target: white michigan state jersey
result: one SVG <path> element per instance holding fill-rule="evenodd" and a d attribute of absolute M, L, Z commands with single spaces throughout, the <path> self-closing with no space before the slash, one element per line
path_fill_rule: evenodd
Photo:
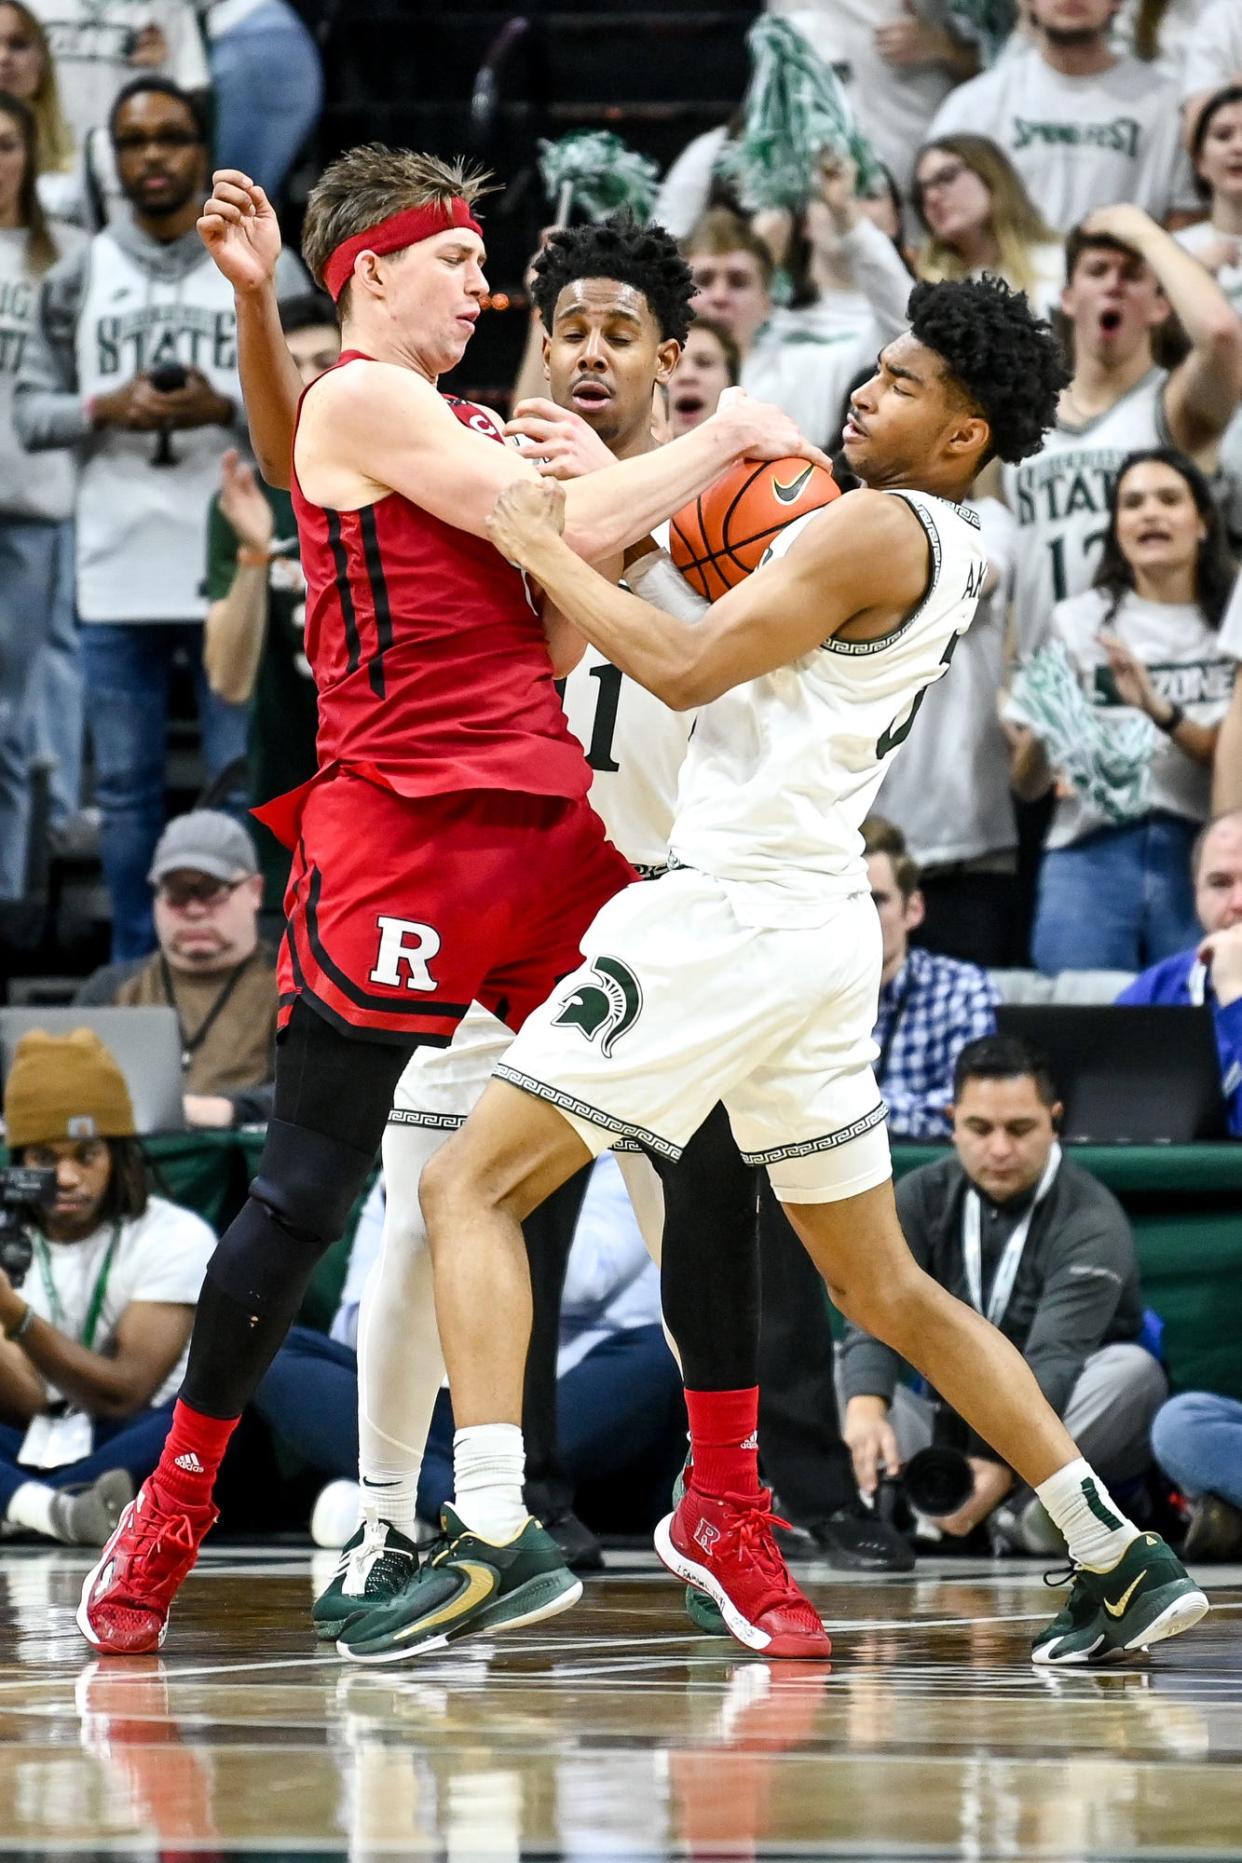
<path fill-rule="evenodd" d="M 752 882 L 734 907 L 745 924 L 788 926 L 823 922 L 836 900 L 866 885 L 860 829 L 881 784 L 887 760 L 909 734 L 926 688 L 946 672 L 954 650 L 973 617 L 988 569 L 978 519 L 971 510 L 927 494 L 908 490 L 887 494 L 904 498 L 925 529 L 930 555 L 928 590 L 914 612 L 885 636 L 865 642 L 829 638 L 804 657 L 727 692 L 700 710 L 683 769 L 671 844 L 674 861 L 729 882 Z M 785 528 L 764 560 L 782 555 L 819 513 L 811 513 Z"/>
<path fill-rule="evenodd" d="M 1046 640 L 1055 603 L 1086 591 L 1092 584 L 1108 526 L 1109 501 L 1122 461 L 1134 450 L 1172 445 L 1164 421 L 1163 398 L 1169 372 L 1155 367 L 1110 409 L 1078 429 L 1057 423 L 1047 434 L 1039 452 L 1015 465 L 1006 465 L 1003 474 L 1005 498 L 1018 523 L 1013 592 L 1013 610 L 1019 655 L 1025 659 Z"/>
<path fill-rule="evenodd" d="M 635 681 L 627 677 L 590 644 L 565 683 L 563 701 L 569 727 L 582 744 L 592 775 L 589 799 L 614 845 L 641 872 L 665 868 L 681 768 L 694 724 L 693 712 L 676 712 Z M 668 525 L 661 525 L 654 534 L 662 549 L 667 547 Z"/>

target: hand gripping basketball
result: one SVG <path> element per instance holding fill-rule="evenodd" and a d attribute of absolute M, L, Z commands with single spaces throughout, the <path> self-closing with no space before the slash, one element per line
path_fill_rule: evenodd
<path fill-rule="evenodd" d="M 775 537 L 791 522 L 823 507 L 840 496 L 840 488 L 827 468 L 798 455 L 766 462 L 740 461 L 671 518 L 670 551 L 673 562 L 692 587 L 709 600 L 716 599 L 755 570 Z"/>

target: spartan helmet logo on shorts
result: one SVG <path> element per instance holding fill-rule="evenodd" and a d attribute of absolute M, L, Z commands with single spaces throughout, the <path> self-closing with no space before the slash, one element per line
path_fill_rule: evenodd
<path fill-rule="evenodd" d="M 641 1011 L 643 1000 L 641 986 L 632 972 L 620 959 L 601 955 L 589 967 L 599 983 L 582 982 L 576 985 L 553 1020 L 554 1024 L 578 1027 L 589 1042 L 600 1036 L 600 1049 L 605 1058 L 610 1057 L 615 1044 L 633 1025 Z"/>

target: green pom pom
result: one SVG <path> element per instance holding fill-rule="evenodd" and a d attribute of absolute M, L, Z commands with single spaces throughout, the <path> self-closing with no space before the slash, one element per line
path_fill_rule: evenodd
<path fill-rule="evenodd" d="M 983 64 L 988 67 L 993 63 L 1017 24 L 1017 7 L 1014 0 L 947 0 L 946 11 L 950 30 L 957 36 L 977 46 Z"/>
<path fill-rule="evenodd" d="M 814 191 L 818 158 L 824 150 L 851 158 L 857 169 L 859 187 L 865 194 L 882 182 L 883 168 L 857 125 L 846 94 L 834 71 L 819 58 L 805 38 L 783 18 L 764 15 L 755 20 L 746 37 L 753 65 L 739 137 L 724 149 L 716 168 L 733 181 L 743 205 L 751 211 L 776 208 L 798 211 Z"/>
<path fill-rule="evenodd" d="M 1155 725 L 1144 715 L 1128 710 L 1112 716 L 1091 704 L 1061 642 L 1055 641 L 1039 649 L 1015 676 L 1005 716 L 1034 729 L 1043 742 L 1050 763 L 1066 777 L 1090 805 L 1115 824 L 1125 824 L 1144 814 L 1150 806 L 1151 762 L 1160 740 Z"/>
<path fill-rule="evenodd" d="M 645 222 L 654 203 L 659 179 L 658 164 L 628 147 L 615 133 L 604 131 L 583 131 L 570 133 L 556 142 L 541 140 L 539 162 L 542 178 L 558 224 L 565 224 L 574 205 L 595 224 L 617 213 L 628 212 L 637 222 Z"/>

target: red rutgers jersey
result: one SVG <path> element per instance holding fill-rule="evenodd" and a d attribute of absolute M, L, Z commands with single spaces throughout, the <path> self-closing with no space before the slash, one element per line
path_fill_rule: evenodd
<path fill-rule="evenodd" d="M 488 542 L 441 520 L 395 492 L 358 511 L 327 510 L 304 497 L 294 471 L 291 484 L 307 587 L 305 648 L 318 689 L 320 767 L 343 763 L 371 770 L 398 793 L 415 796 L 482 788 L 576 799 L 586 795 L 590 775 L 580 746 L 569 732 L 554 683 L 543 627 L 522 577 Z M 442 397 L 464 426 L 503 444 L 493 416 L 471 403 Z M 337 367 L 359 359 L 360 351 L 346 351 Z"/>

